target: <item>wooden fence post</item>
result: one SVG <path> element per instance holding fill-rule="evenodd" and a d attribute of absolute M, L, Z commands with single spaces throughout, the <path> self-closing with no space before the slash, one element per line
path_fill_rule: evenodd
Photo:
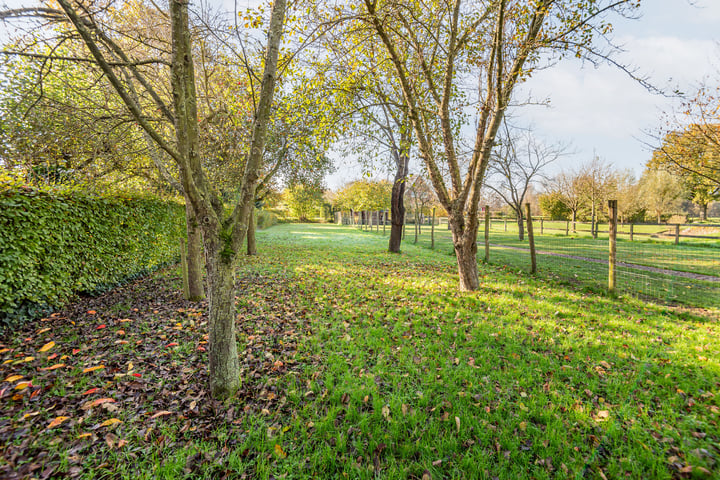
<path fill-rule="evenodd" d="M 507 232 L 507 217 L 505 217 L 504 220 L 504 232 Z"/>
<path fill-rule="evenodd" d="M 534 240 L 533 228 L 532 224 L 531 209 L 530 203 L 526 203 L 527 231 L 530 249 L 531 261 L 531 274 L 535 274 L 537 270 L 536 257 L 535 245 Z"/>
<path fill-rule="evenodd" d="M 608 275 L 608 288 L 609 292 L 614 293 L 616 288 L 616 247 L 617 225 L 617 200 L 608 200 L 609 208 L 609 252 Z"/>
<path fill-rule="evenodd" d="M 383 236 L 385 236 L 386 235 L 387 211 L 383 211 L 383 216 L 382 214 L 383 222 Z"/>
<path fill-rule="evenodd" d="M 631 223 L 630 225 L 629 238 L 631 242 L 633 241 L 634 231 L 634 224 Z"/>
<path fill-rule="evenodd" d="M 434 208 L 432 209 L 431 230 L 431 249 L 434 249 L 435 241 L 434 237 L 435 223 L 435 213 L 436 209 Z"/>
<path fill-rule="evenodd" d="M 569 223 L 571 222 L 567 221 L 566 222 L 566 236 L 570 235 L 569 234 Z"/>
<path fill-rule="evenodd" d="M 679 244 L 680 232 L 680 224 L 676 224 L 675 227 L 675 245 L 677 245 Z"/>
<path fill-rule="evenodd" d="M 490 218 L 490 212 L 489 207 L 487 204 L 485 207 L 485 229 L 484 233 L 485 249 L 485 263 L 489 263 L 490 248 L 489 247 L 489 240 Z"/>
<path fill-rule="evenodd" d="M 544 218 L 541 218 L 540 221 L 540 234 L 543 235 L 544 231 Z"/>
<path fill-rule="evenodd" d="M 379 233 L 380 219 L 380 211 L 376 211 L 376 233 Z"/>
<path fill-rule="evenodd" d="M 185 238 L 181 238 L 180 241 L 181 268 L 182 270 L 183 292 L 184 299 L 187 300 L 190 298 L 189 278 L 187 252 L 186 242 Z"/>

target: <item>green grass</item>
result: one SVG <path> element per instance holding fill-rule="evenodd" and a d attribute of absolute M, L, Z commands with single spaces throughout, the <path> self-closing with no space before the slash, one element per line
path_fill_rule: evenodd
<path fill-rule="evenodd" d="M 717 478 L 720 449 L 720 334 L 716 311 L 700 316 L 630 299 L 617 299 L 576 289 L 547 278 L 534 278 L 503 267 L 480 265 L 481 289 L 471 293 L 458 293 L 455 259 L 443 251 L 404 243 L 402 255 L 387 254 L 387 237 L 342 227 L 289 224 L 258 232 L 260 256 L 248 259 L 239 269 L 238 320 L 244 383 L 240 397 L 226 405 L 216 405 L 202 396 L 204 415 L 122 417 L 109 439 L 102 429 L 92 431 L 97 438 L 78 453 L 77 433 L 86 429 L 83 423 L 49 432 L 43 428 L 58 411 L 40 412 L 38 422 L 26 426 L 18 418 L 35 408 L 30 401 L 0 421 L 16 425 L 14 443 L 30 438 L 31 461 L 60 457 L 66 460 L 59 472 L 68 472 L 82 455 L 82 477 L 161 478 L 392 478 L 611 479 Z M 127 355 L 148 353 L 153 333 L 181 336 L 192 347 L 173 350 L 153 361 L 174 375 L 148 378 L 148 389 L 141 400 L 143 411 L 171 410 L 187 403 L 188 375 L 182 371 L 202 372 L 204 359 L 194 351 L 204 329 L 201 319 L 192 327 L 174 311 L 141 311 L 124 338 L 142 334 L 143 343 L 120 345 Z M 58 345 L 82 343 L 75 326 L 63 323 L 51 333 Z M 64 385 L 66 396 L 79 395 L 70 370 L 58 370 L 55 385 Z M 11 348 L 26 348 L 26 331 L 6 343 Z M 135 306 L 131 290 L 115 301 Z M 90 359 L 97 355 L 91 342 L 83 353 Z M 121 396 L 109 386 L 102 396 Z M 183 321 L 183 330 L 172 330 L 175 321 Z M 205 425 L 201 438 L 191 429 Z M 116 439 L 129 442 L 119 449 Z M 153 292 L 152 281 L 142 291 Z"/>
<path fill-rule="evenodd" d="M 537 251 L 595 259 L 602 263 L 595 263 L 569 258 L 539 254 L 537 260 L 540 275 L 546 278 L 558 278 L 575 285 L 582 285 L 596 292 L 606 291 L 608 272 L 607 261 L 609 249 L 607 235 L 600 234 L 598 239 L 593 239 L 588 232 L 568 236 L 549 233 L 545 229 L 545 236 L 536 231 L 535 242 Z M 617 239 L 617 261 L 632 264 L 711 276 L 720 277 L 720 242 L 690 242 L 677 245 L 664 241 L 630 241 L 626 239 Z M 620 293 L 657 301 L 683 304 L 694 307 L 720 308 L 720 283 L 699 279 L 684 278 L 663 273 L 645 271 L 618 265 L 617 289 Z M 508 223 L 508 232 L 504 231 L 503 223 L 496 221 L 490 233 L 491 251 L 490 260 L 492 264 L 505 266 L 514 270 L 529 270 L 530 263 L 529 252 L 501 247 L 529 248 L 527 237 L 522 241 L 518 240 L 516 225 Z M 441 252 L 452 253 L 451 235 L 444 224 L 435 228 L 435 249 Z M 424 225 L 417 245 L 430 247 L 430 228 Z M 407 227 L 406 241 L 414 242 L 414 230 L 412 225 Z M 480 258 L 484 257 L 483 235 L 481 231 L 479 239 Z"/>

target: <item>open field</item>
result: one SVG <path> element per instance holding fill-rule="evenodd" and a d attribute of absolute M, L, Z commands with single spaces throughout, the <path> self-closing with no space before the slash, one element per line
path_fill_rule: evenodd
<path fill-rule="evenodd" d="M 658 301 L 682 303 L 691 306 L 720 308 L 720 282 L 701 277 L 706 276 L 720 278 L 720 242 L 684 242 L 678 245 L 665 241 L 630 241 L 626 239 L 617 239 L 617 262 L 694 274 L 696 279 L 674 275 L 670 272 L 647 271 L 618 265 L 618 292 Z M 540 253 L 537 259 L 540 276 L 558 277 L 577 285 L 583 285 L 601 292 L 607 288 L 608 266 L 608 243 L 607 234 L 594 240 L 588 233 L 567 236 L 551 234 L 540 235 L 536 230 L 535 240 L 536 250 Z M 504 265 L 514 269 L 529 270 L 530 262 L 527 235 L 523 241 L 518 240 L 516 225 L 506 233 L 502 223 L 496 222 L 490 232 L 491 251 L 490 262 L 497 265 Z M 435 229 L 435 246 L 438 251 L 450 254 L 452 250 L 451 234 L 444 225 Z M 431 243 L 429 226 L 423 226 L 417 244 L 428 248 Z M 481 226 L 479 237 L 479 258 L 484 258 L 484 237 Z M 409 225 L 406 232 L 406 240 L 414 243 L 414 227 Z M 583 257 L 600 262 L 583 261 Z"/>
<path fill-rule="evenodd" d="M 453 256 L 405 243 L 401 256 L 386 253 L 386 237 L 342 227 L 294 224 L 274 227 L 258 234 L 260 255 L 239 268 L 237 301 L 240 353 L 244 382 L 238 397 L 224 406 L 210 400 L 203 389 L 206 378 L 206 304 L 182 302 L 178 274 L 170 270 L 95 298 L 85 299 L 6 338 L 0 348 L 0 402 L 0 477 L 142 478 L 329 478 L 630 479 L 718 478 L 720 451 L 720 325 L 711 311 L 702 316 L 637 301 L 594 295 L 547 278 L 533 278 L 506 267 L 480 265 L 481 290 L 459 294 Z"/>

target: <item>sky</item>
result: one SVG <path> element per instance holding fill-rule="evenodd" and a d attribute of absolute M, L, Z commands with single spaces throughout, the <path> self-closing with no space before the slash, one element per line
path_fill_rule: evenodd
<path fill-rule="evenodd" d="M 647 144 L 654 141 L 647 132 L 656 132 L 663 125 L 665 112 L 669 113 L 680 104 L 678 99 L 651 93 L 628 75 L 617 68 L 609 65 L 596 66 L 571 58 L 537 73 L 518 90 L 516 98 L 549 99 L 550 106 L 525 106 L 513 112 L 517 124 L 532 128 L 536 137 L 549 144 L 561 143 L 569 146 L 567 154 L 546 169 L 548 176 L 575 168 L 597 156 L 618 169 L 631 169 L 638 179 L 653 151 Z M 704 77 L 714 74 L 715 82 L 720 81 L 720 0 L 642 0 L 640 19 L 617 19 L 614 23 L 614 43 L 622 46 L 624 51 L 613 58 L 620 63 L 630 66 L 639 77 L 647 78 L 654 86 L 669 91 L 692 92 Z M 328 186 L 333 189 L 362 176 L 362 170 L 338 159 L 337 172 L 328 178 Z"/>

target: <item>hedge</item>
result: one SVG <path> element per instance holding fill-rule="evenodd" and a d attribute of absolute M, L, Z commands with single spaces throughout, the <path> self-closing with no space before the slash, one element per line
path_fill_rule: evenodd
<path fill-rule="evenodd" d="M 31 318 L 43 315 L 49 309 L 60 306 L 76 293 L 99 293 L 176 260 L 180 235 L 184 235 L 184 206 L 156 198 L 129 195 L 117 196 L 102 195 L 70 189 L 41 189 L 0 181 L 0 330 L 18 325 Z"/>

